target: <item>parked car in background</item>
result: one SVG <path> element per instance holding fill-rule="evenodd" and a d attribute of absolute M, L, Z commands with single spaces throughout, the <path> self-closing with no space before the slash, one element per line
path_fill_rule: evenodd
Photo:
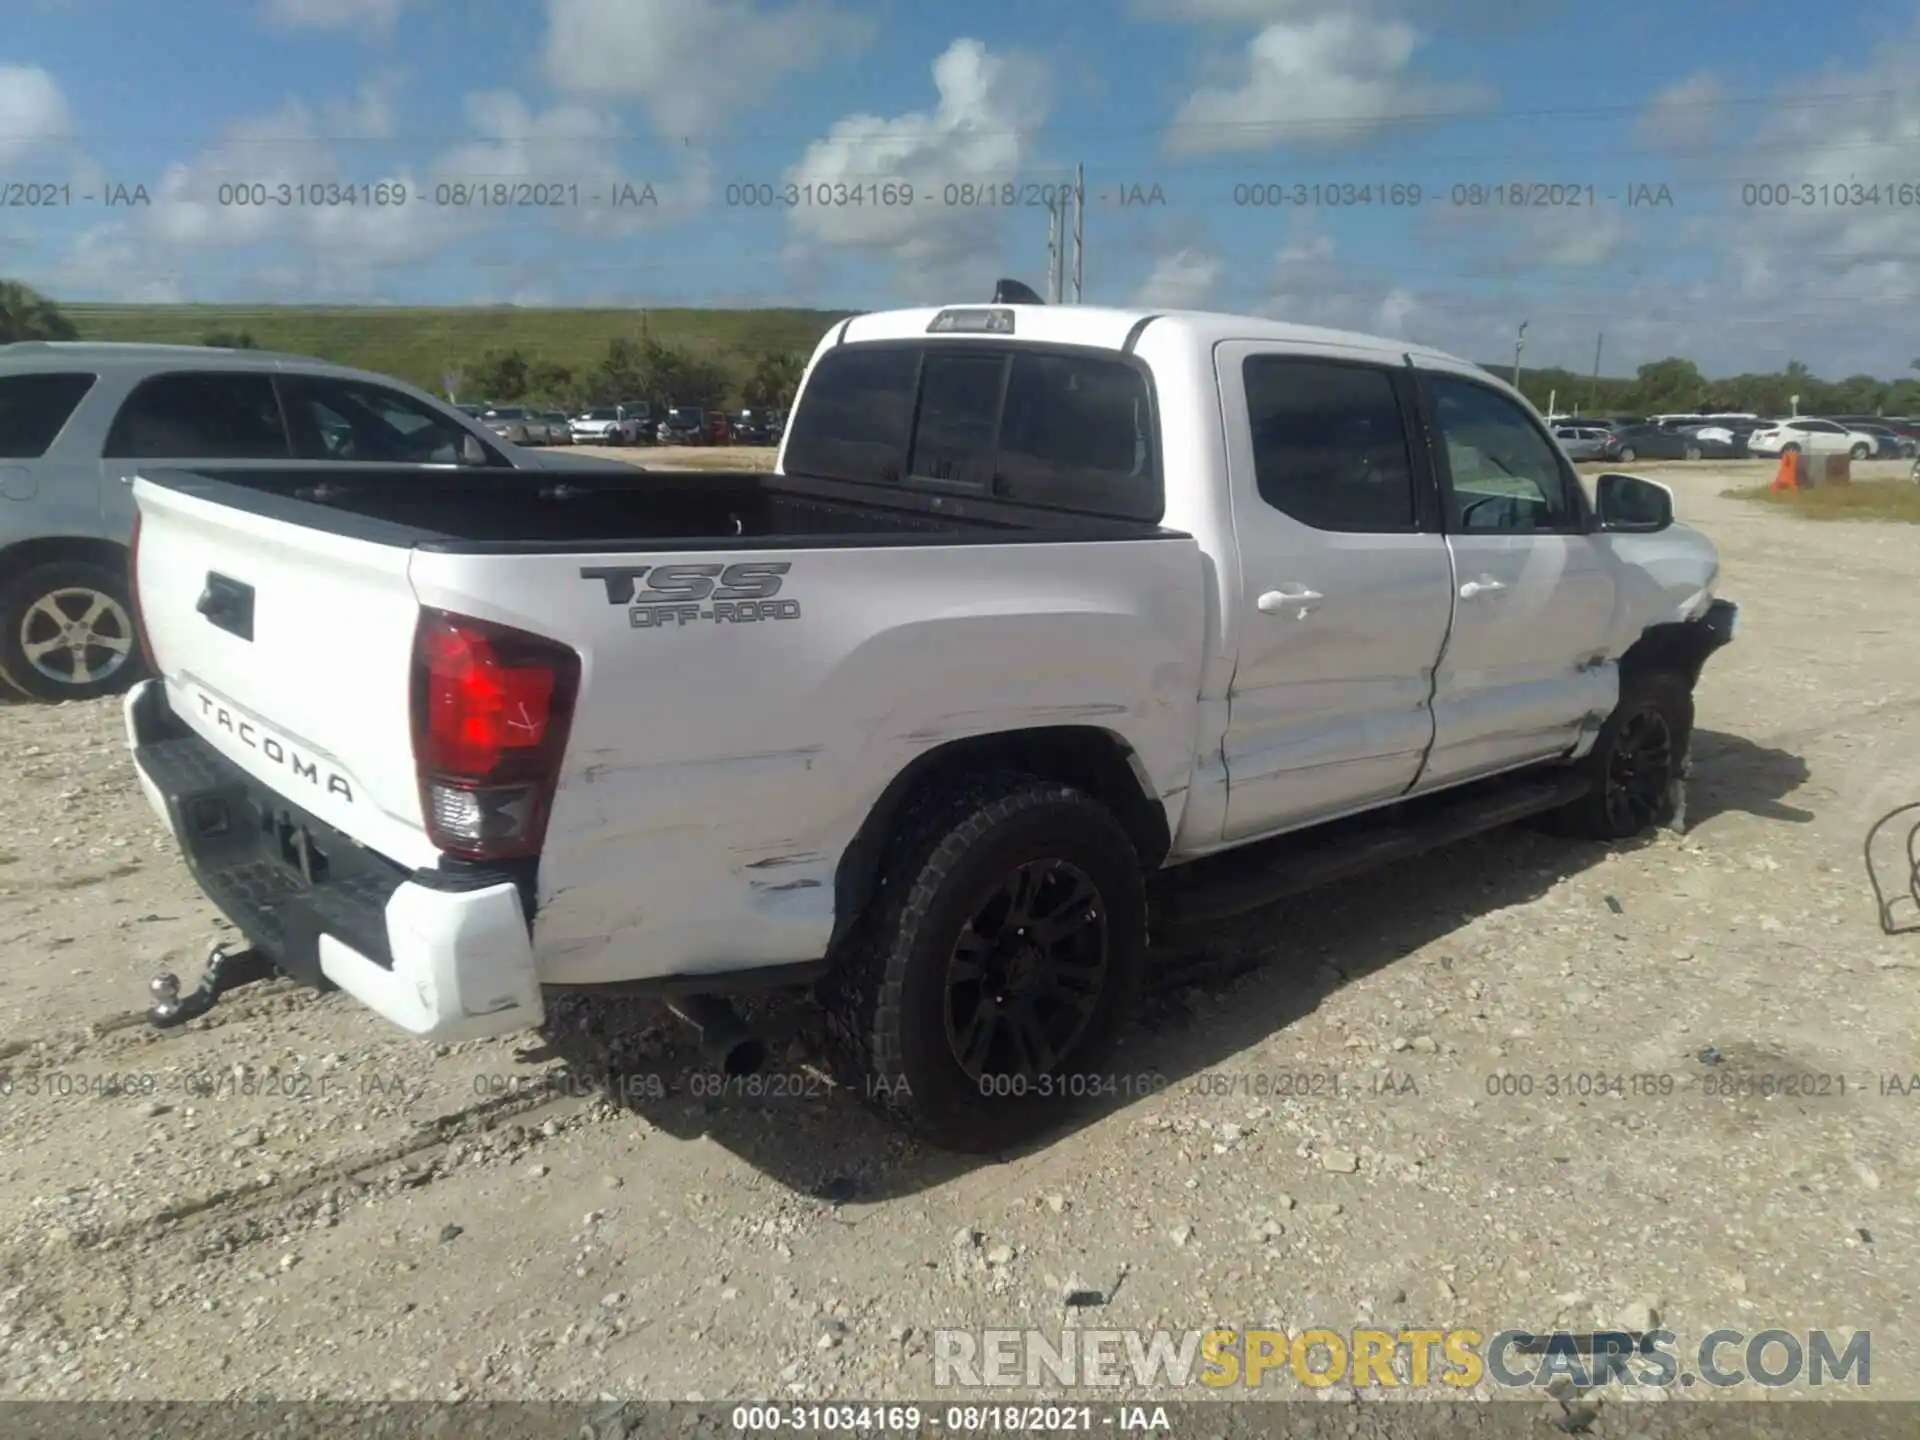
<path fill-rule="evenodd" d="M 650 444 L 655 442 L 656 424 L 652 402 L 641 400 L 624 400 L 618 403 L 623 416 L 631 423 L 634 437 L 634 444 Z"/>
<path fill-rule="evenodd" d="M 1554 436 L 1570 459 L 1578 461 L 1615 459 L 1618 449 L 1618 438 L 1609 430 L 1599 426 L 1561 425 L 1554 428 Z"/>
<path fill-rule="evenodd" d="M 482 418 L 482 423 L 498 437 L 514 444 L 532 446 L 545 443 L 545 424 L 524 407 L 506 406 L 489 409 Z"/>
<path fill-rule="evenodd" d="M 767 411 L 748 408 L 739 411 L 732 417 L 731 430 L 733 442 L 744 445 L 764 445 L 772 442 L 770 417 Z"/>
<path fill-rule="evenodd" d="M 704 411 L 696 407 L 670 407 L 657 427 L 656 436 L 659 444 L 698 445 L 707 443 L 707 425 Z"/>
<path fill-rule="evenodd" d="M 620 406 L 602 406 L 587 409 L 571 419 L 570 428 L 573 443 L 618 446 L 636 444 L 638 439 L 636 424 Z"/>
<path fill-rule="evenodd" d="M 307 357 L 249 349 L 85 342 L 22 342 L 0 347 L 0 577 L 0 680 L 35 698 L 56 701 L 117 693 L 144 671 L 134 636 L 127 567 L 135 513 L 129 486 L 140 470 L 158 468 L 211 472 L 235 468 L 367 465 L 501 470 L 550 468 L 557 460 L 504 442 L 464 410 L 396 379 Z M 632 469 L 616 460 L 567 459 L 566 468 Z"/>
<path fill-rule="evenodd" d="M 476 420 L 481 419 L 491 407 L 483 403 L 479 404 L 471 403 L 462 403 L 455 407 L 462 413 Z"/>
<path fill-rule="evenodd" d="M 545 425 L 545 443 L 553 445 L 572 445 L 571 420 L 563 411 L 551 410 L 539 412 L 538 417 Z"/>
<path fill-rule="evenodd" d="M 1871 436 L 1878 442 L 1873 458 L 1880 459 L 1895 459 L 1913 457 L 1920 448 L 1920 443 L 1887 424 L 1879 422 L 1858 423 L 1850 427 L 1860 433 Z"/>
<path fill-rule="evenodd" d="M 1748 437 L 1748 449 L 1756 456 L 1777 456 L 1790 453 L 1829 454 L 1847 454 L 1856 459 L 1866 459 L 1879 448 L 1875 436 L 1850 429 L 1834 421 L 1821 418 L 1801 417 L 1779 422 L 1768 428 L 1757 430 Z"/>
<path fill-rule="evenodd" d="M 1639 459 L 1699 460 L 1714 452 L 1714 458 L 1731 458 L 1732 447 L 1722 442 L 1708 441 L 1687 433 L 1650 424 L 1620 427 L 1614 433 L 1617 450 L 1613 457 L 1626 464 Z"/>

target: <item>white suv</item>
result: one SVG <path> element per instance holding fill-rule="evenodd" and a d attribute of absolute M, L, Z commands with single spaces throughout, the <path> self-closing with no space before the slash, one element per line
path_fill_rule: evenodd
<path fill-rule="evenodd" d="M 1847 428 L 1834 421 L 1814 418 L 1799 418 L 1754 431 L 1748 438 L 1748 451 L 1755 456 L 1769 456 L 1805 452 L 1811 454 L 1847 454 L 1856 460 L 1866 459 L 1878 450 L 1878 442 L 1872 434 Z"/>
<path fill-rule="evenodd" d="M 0 683 L 44 700 L 84 699 L 119 691 L 138 678 L 143 668 L 134 633 L 126 568 L 135 515 L 129 486 L 136 472 L 149 467 L 190 470 L 356 464 L 401 467 L 520 469 L 626 467 L 619 461 L 544 456 L 502 440 L 482 421 L 402 381 L 297 355 L 202 346 L 30 341 L 0 346 Z"/>

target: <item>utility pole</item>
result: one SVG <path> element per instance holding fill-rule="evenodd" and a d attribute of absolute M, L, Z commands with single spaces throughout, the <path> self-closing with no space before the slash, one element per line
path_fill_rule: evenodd
<path fill-rule="evenodd" d="M 1066 242 L 1066 208 L 1062 204 L 1063 196 L 1057 192 L 1046 201 L 1046 304 L 1053 305 L 1060 303 L 1060 262 L 1064 253 L 1061 248 Z"/>
<path fill-rule="evenodd" d="M 1520 380 L 1521 358 L 1525 343 L 1524 338 L 1529 322 L 1523 320 L 1517 332 L 1514 353 L 1514 365 L 1512 379 L 1513 386 L 1517 391 L 1520 387 Z"/>
<path fill-rule="evenodd" d="M 1073 303 L 1078 304 L 1082 303 L 1083 285 L 1085 179 L 1083 161 L 1076 164 L 1074 199 L 1074 238 L 1072 288 Z"/>
<path fill-rule="evenodd" d="M 1597 386 L 1599 375 L 1604 334 L 1602 331 L 1596 338 L 1596 346 L 1590 390 L 1589 409 L 1597 409 Z"/>

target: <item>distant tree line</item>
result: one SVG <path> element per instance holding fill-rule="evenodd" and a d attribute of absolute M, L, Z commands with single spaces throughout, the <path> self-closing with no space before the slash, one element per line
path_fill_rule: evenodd
<path fill-rule="evenodd" d="M 576 409 L 631 400 L 714 409 L 728 408 L 735 403 L 752 408 L 777 408 L 792 404 L 806 358 L 795 353 L 771 353 L 756 357 L 749 372 L 738 384 L 725 368 L 712 360 L 649 338 L 610 340 L 603 355 L 590 366 L 579 368 L 528 356 L 515 347 L 491 351 L 469 365 L 454 367 L 460 378 L 458 399 Z"/>
<path fill-rule="evenodd" d="M 1710 380 L 1689 360 L 1671 357 L 1641 365 L 1633 379 L 1601 378 L 1596 386 L 1592 378 L 1556 367 L 1521 371 L 1521 388 L 1531 402 L 1544 411 L 1550 402 L 1558 412 L 1584 415 L 1741 412 L 1784 416 L 1796 410 L 1802 414 L 1920 415 L 1920 375 L 1889 380 L 1859 373 L 1834 382 L 1815 377 L 1804 363 L 1792 360 L 1780 374 L 1752 373 Z M 1511 378 L 1511 366 L 1483 362 L 1483 368 L 1503 378 Z M 1908 367 L 1920 373 L 1920 357 Z"/>
<path fill-rule="evenodd" d="M 613 338 L 598 359 L 584 366 L 563 365 L 508 346 L 447 367 L 461 376 L 458 399 L 576 409 L 633 399 L 706 408 L 777 407 L 791 404 L 806 360 L 794 352 L 760 353 L 740 376 L 705 356 L 644 336 L 637 340 Z M 1787 414 L 1797 394 L 1799 413 L 1920 415 L 1920 356 L 1908 366 L 1917 374 L 1888 380 L 1860 373 L 1833 382 L 1816 377 L 1800 361 L 1789 361 L 1784 371 L 1709 379 L 1688 359 L 1669 357 L 1641 365 L 1633 378 L 1594 378 L 1561 368 L 1522 369 L 1521 388 L 1537 407 L 1595 415 L 1730 411 Z M 0 280 L 0 342 L 76 339 L 76 329 L 54 301 L 22 283 Z M 257 348 L 254 338 L 242 330 L 204 334 L 202 344 L 232 348 Z M 1511 366 L 1492 362 L 1482 367 L 1503 378 L 1511 376 Z"/>

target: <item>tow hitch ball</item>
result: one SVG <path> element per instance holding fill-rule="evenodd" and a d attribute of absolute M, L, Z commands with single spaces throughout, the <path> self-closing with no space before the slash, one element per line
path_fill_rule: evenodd
<path fill-rule="evenodd" d="M 276 965 L 262 952 L 254 948 L 231 949 L 223 941 L 210 948 L 201 980 L 196 989 L 182 998 L 178 977 L 165 971 L 154 976 L 149 986 L 153 1001 L 148 1013 L 149 1022 L 157 1028 L 173 1028 L 207 1013 L 221 997 L 233 989 L 270 978 L 277 973 Z"/>

